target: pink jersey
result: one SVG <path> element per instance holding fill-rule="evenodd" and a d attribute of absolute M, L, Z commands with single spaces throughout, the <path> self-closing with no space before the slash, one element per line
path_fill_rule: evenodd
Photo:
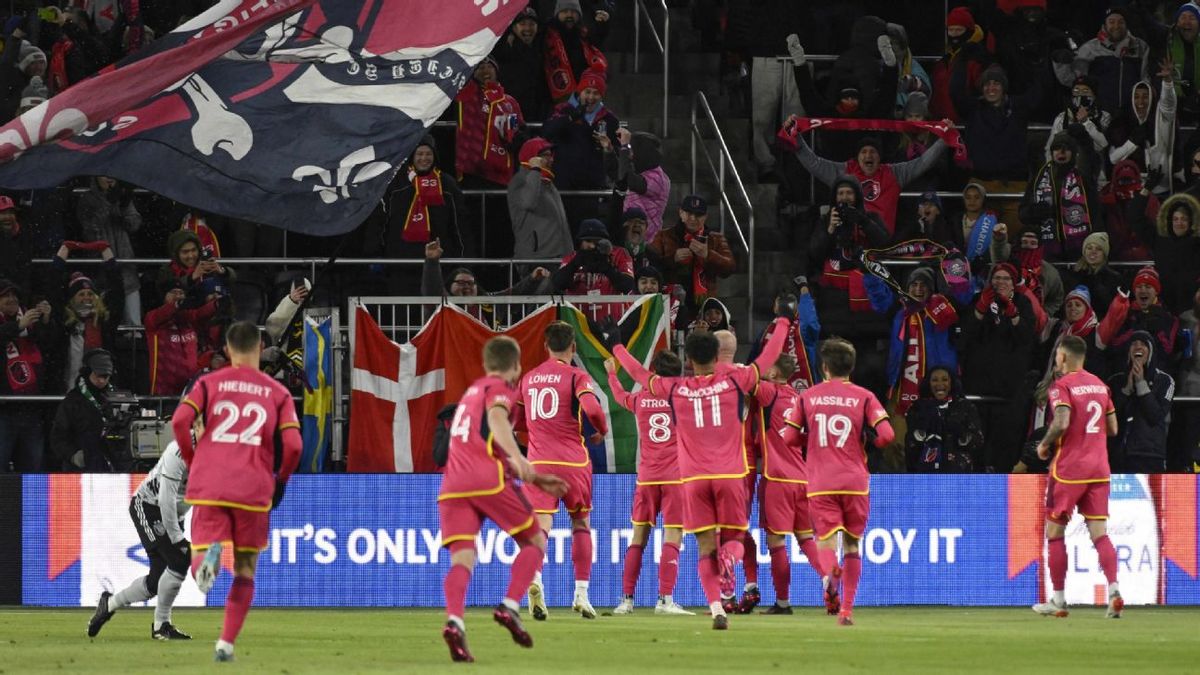
<path fill-rule="evenodd" d="M 1115 412 L 1108 387 L 1097 376 L 1085 371 L 1076 371 L 1059 378 L 1049 390 L 1047 399 L 1054 410 L 1063 405 L 1071 411 L 1069 427 L 1059 441 L 1059 447 L 1051 466 L 1051 475 L 1059 481 L 1077 483 L 1104 482 L 1110 479 L 1107 444 L 1107 415 Z"/>
<path fill-rule="evenodd" d="M 750 471 L 756 471 L 758 461 L 762 453 L 760 442 L 761 429 L 758 423 L 761 411 L 757 398 L 752 396 L 746 399 L 745 403 L 746 409 L 745 414 L 746 422 L 743 427 L 745 437 L 744 444 L 747 465 Z M 714 372 L 719 375 L 731 372 L 738 369 L 750 368 L 747 366 L 735 363 L 718 363 L 715 367 Z"/>
<path fill-rule="evenodd" d="M 581 467 L 590 465 L 590 459 L 582 432 L 582 408 L 579 397 L 587 395 L 596 396 L 593 381 L 583 370 L 552 357 L 524 375 L 520 385 L 518 404 L 522 407 L 529 436 L 528 458 L 532 464 L 549 464 Z"/>
<path fill-rule="evenodd" d="M 451 436 L 447 462 L 439 492 L 438 500 L 496 494 L 504 488 L 507 465 L 503 449 L 493 446 L 493 436 L 487 420 L 488 412 L 494 407 L 499 407 L 511 414 L 516 394 L 505 381 L 496 376 L 485 376 L 472 384 L 460 399 L 450 429 Z"/>
<path fill-rule="evenodd" d="M 758 368 L 753 366 L 724 369 L 719 374 L 687 377 L 651 377 L 649 391 L 670 401 L 677 433 L 680 475 L 684 482 L 703 479 L 745 477 L 749 472 L 745 444 L 745 424 L 747 417 L 747 400 L 755 394 L 760 378 Z"/>
<path fill-rule="evenodd" d="M 868 426 L 872 428 L 889 418 L 883 407 L 871 392 L 850 382 L 833 380 L 821 383 L 799 393 L 801 423 L 808 435 L 807 465 L 809 481 L 808 495 L 837 494 L 865 495 L 869 493 L 869 474 L 866 464 L 864 433 Z"/>
<path fill-rule="evenodd" d="M 240 367 L 226 367 L 199 377 L 181 404 L 191 406 L 204 424 L 204 431 L 197 444 L 191 465 L 186 497 L 187 503 L 235 507 L 258 511 L 269 511 L 273 496 L 275 481 L 275 445 L 277 433 L 289 428 L 299 428 L 294 403 L 289 392 L 276 380 L 256 369 Z"/>
<path fill-rule="evenodd" d="M 808 483 L 808 475 L 802 446 L 790 444 L 785 440 L 785 432 L 789 426 L 796 428 L 801 427 L 798 394 L 791 386 L 764 381 L 760 383 L 756 398 L 760 408 L 758 426 L 763 463 L 762 474 L 768 480 L 795 483 Z"/>
<path fill-rule="evenodd" d="M 618 404 L 634 413 L 639 433 L 639 445 L 637 485 L 676 484 L 680 482 L 677 446 L 669 401 L 664 398 L 652 395 L 644 389 L 636 393 L 626 392 L 615 373 L 610 373 L 608 377 L 609 386 Z"/>

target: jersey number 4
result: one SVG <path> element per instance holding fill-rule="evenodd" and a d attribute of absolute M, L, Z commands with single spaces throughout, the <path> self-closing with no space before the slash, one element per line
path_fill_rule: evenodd
<path fill-rule="evenodd" d="M 213 412 L 218 418 L 218 422 L 210 437 L 212 441 L 220 443 L 239 443 L 249 445 L 262 445 L 260 432 L 267 420 L 268 415 L 266 409 L 258 403 L 254 402 L 247 403 L 240 409 L 233 403 L 229 401 L 220 401 L 214 407 Z M 244 416 L 249 421 L 239 433 L 232 433 L 233 428 L 239 424 Z"/>

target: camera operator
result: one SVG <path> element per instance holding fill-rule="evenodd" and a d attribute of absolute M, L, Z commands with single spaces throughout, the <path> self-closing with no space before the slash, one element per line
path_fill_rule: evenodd
<path fill-rule="evenodd" d="M 575 295 L 614 295 L 631 293 L 636 286 L 632 258 L 624 248 L 614 247 L 609 238 L 608 229 L 603 222 L 596 219 L 586 219 L 581 222 L 576 240 L 576 251 L 564 256 L 561 267 L 550 275 L 554 292 Z M 613 313 L 619 316 L 624 308 L 617 306 L 607 311 L 602 309 L 599 314 Z"/>
<path fill-rule="evenodd" d="M 122 415 L 110 399 L 115 390 L 110 381 L 115 371 L 113 355 L 105 349 L 93 349 L 86 353 L 74 388 L 67 394 L 57 410 L 50 435 L 51 451 L 64 470 L 94 472 L 129 472 L 133 467 L 127 446 L 109 438 L 119 437 L 128 430 L 128 424 L 133 420 Z"/>

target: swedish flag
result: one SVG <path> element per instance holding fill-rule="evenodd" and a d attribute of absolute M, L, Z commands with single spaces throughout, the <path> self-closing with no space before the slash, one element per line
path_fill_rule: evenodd
<path fill-rule="evenodd" d="M 320 473 L 323 469 L 325 458 L 329 451 L 333 404 L 332 371 L 332 317 L 327 317 L 319 322 L 305 316 L 303 347 L 305 382 L 302 425 L 303 451 L 298 472 Z"/>

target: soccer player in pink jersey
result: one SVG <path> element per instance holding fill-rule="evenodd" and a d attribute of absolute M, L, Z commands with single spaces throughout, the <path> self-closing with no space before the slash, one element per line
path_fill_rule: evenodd
<path fill-rule="evenodd" d="M 684 530 L 696 535 L 699 552 L 699 576 L 713 619 L 713 629 L 728 629 L 728 618 L 721 602 L 722 567 L 743 555 L 742 537 L 748 526 L 745 492 L 745 477 L 749 471 L 746 460 L 744 429 L 747 399 L 754 396 L 760 381 L 760 373 L 771 366 L 781 353 L 787 335 L 780 329 L 771 339 L 758 359 L 748 367 L 716 372 L 718 339 L 708 332 L 694 332 L 687 337 L 685 351 L 695 374 L 689 377 L 661 377 L 648 371 L 622 346 L 615 347 L 614 355 L 635 381 L 647 388 L 650 394 L 670 400 L 678 438 L 679 465 L 685 493 Z M 722 555 L 718 556 L 718 530 Z M 787 319 L 776 319 L 786 327 Z"/>
<path fill-rule="evenodd" d="M 442 633 L 453 661 L 474 661 L 466 642 L 464 615 L 466 596 L 476 558 L 475 540 L 486 517 L 514 538 L 521 549 L 512 563 L 507 593 L 492 615 L 494 620 L 509 630 L 515 643 L 528 648 L 534 643 L 519 618 L 520 601 L 543 562 L 546 540 L 530 504 L 514 477 L 550 495 L 561 497 L 569 486 L 559 477 L 540 474 L 520 453 L 510 421 L 515 395 L 512 387 L 520 377 L 520 349 L 515 340 L 503 336 L 490 339 L 483 348 L 484 377 L 474 382 L 463 395 L 452 419 L 447 463 L 438 496 L 442 543 L 451 552 L 451 566 L 443 582 L 448 619 Z"/>
<path fill-rule="evenodd" d="M 1068 563 L 1064 531 L 1075 508 L 1084 517 L 1108 585 L 1107 618 L 1120 618 L 1124 605 L 1119 589 L 1117 577 L 1118 566 L 1116 552 L 1106 532 L 1110 483 L 1110 471 L 1106 436 L 1115 436 L 1118 432 L 1118 422 L 1108 387 L 1097 377 L 1083 369 L 1088 346 L 1080 337 L 1070 336 L 1063 339 L 1056 350 L 1055 365 L 1059 377 L 1049 390 L 1048 399 L 1054 410 L 1054 417 L 1037 449 L 1039 458 L 1048 459 L 1054 455 L 1047 484 L 1045 534 L 1048 552 L 1048 567 L 1054 592 L 1050 600 L 1033 606 L 1033 611 L 1046 616 L 1067 617 L 1069 612 L 1063 595 Z"/>
<path fill-rule="evenodd" d="M 230 325 L 225 337 L 230 366 L 200 377 L 173 414 L 172 425 L 182 457 L 189 467 L 190 477 L 184 499 L 192 506 L 192 572 L 201 591 L 207 594 L 218 574 L 223 546 L 232 545 L 234 579 L 227 596 L 222 631 L 216 644 L 215 661 L 232 661 L 235 642 L 253 601 L 255 571 L 259 552 L 268 546 L 269 513 L 283 498 L 285 484 L 299 463 L 302 445 L 294 402 L 285 387 L 258 369 L 262 347 L 260 330 L 252 322 L 240 321 Z M 198 416 L 205 427 L 193 448 L 191 430 Z M 282 461 L 277 474 L 273 469 L 276 443 L 282 444 Z"/>
<path fill-rule="evenodd" d="M 808 496 L 810 513 L 818 541 L 820 568 L 828 572 L 826 587 L 827 609 L 832 610 L 830 587 L 839 575 L 842 581 L 841 604 L 837 620 L 840 625 L 853 626 L 853 607 L 862 571 L 860 540 L 864 537 L 869 510 L 869 478 L 864 441 L 868 434 L 874 435 L 874 446 L 883 448 L 895 438 L 885 409 L 871 392 L 850 382 L 857 355 L 852 344 L 840 338 L 831 338 L 821 343 L 820 354 L 825 381 L 800 393 L 798 398 L 800 423 L 807 435 Z M 841 532 L 844 553 L 843 567 L 838 569 L 835 536 Z"/>
<path fill-rule="evenodd" d="M 528 459 L 539 471 L 563 478 L 571 488 L 564 496 L 550 494 L 533 487 L 529 496 L 542 530 L 548 533 L 561 502 L 571 519 L 573 533 L 571 550 L 575 577 L 575 590 L 572 608 L 588 620 L 597 617 L 588 593 L 593 553 L 589 514 L 592 508 L 592 467 L 582 428 L 582 415 L 586 415 L 596 431 L 588 441 L 600 443 L 608 432 L 607 417 L 597 395 L 591 378 L 581 369 L 571 365 L 575 352 L 575 328 L 563 321 L 554 321 L 545 330 L 545 346 L 550 358 L 524 375 L 519 388 L 517 403 L 522 409 L 522 419 L 529 435 Z M 530 611 L 535 620 L 545 620 L 549 615 L 539 571 L 529 589 Z"/>
<path fill-rule="evenodd" d="M 663 521 L 664 540 L 659 568 L 659 594 L 654 613 L 668 615 L 694 615 L 673 601 L 673 592 L 678 576 L 678 566 L 683 524 L 683 491 L 679 475 L 677 443 L 673 429 L 669 400 L 651 394 L 644 389 L 635 393 L 626 392 L 617 376 L 615 359 L 608 359 L 605 363 L 610 388 L 619 404 L 634 413 L 639 431 L 639 449 L 638 472 L 631 516 L 633 535 L 624 557 L 623 598 L 612 614 L 625 615 L 633 613 L 635 588 L 640 574 L 644 549 L 660 513 Z M 651 366 L 657 376 L 674 377 L 682 375 L 682 363 L 676 355 L 666 349 L 654 355 Z"/>
<path fill-rule="evenodd" d="M 760 488 L 760 525 L 767 533 L 767 541 L 771 559 L 771 573 L 776 596 L 775 604 L 763 613 L 773 615 L 793 613 L 789 598 L 791 571 L 786 537 L 790 534 L 794 536 L 825 589 L 827 607 L 836 607 L 838 602 L 836 591 L 823 570 L 814 536 L 807 495 L 808 475 L 803 453 L 805 439 L 800 430 L 798 394 L 788 383 L 797 366 L 796 357 L 784 353 L 766 373 L 766 380 L 760 384 L 756 397 L 760 407 L 759 425 L 762 453 L 762 484 Z"/>

